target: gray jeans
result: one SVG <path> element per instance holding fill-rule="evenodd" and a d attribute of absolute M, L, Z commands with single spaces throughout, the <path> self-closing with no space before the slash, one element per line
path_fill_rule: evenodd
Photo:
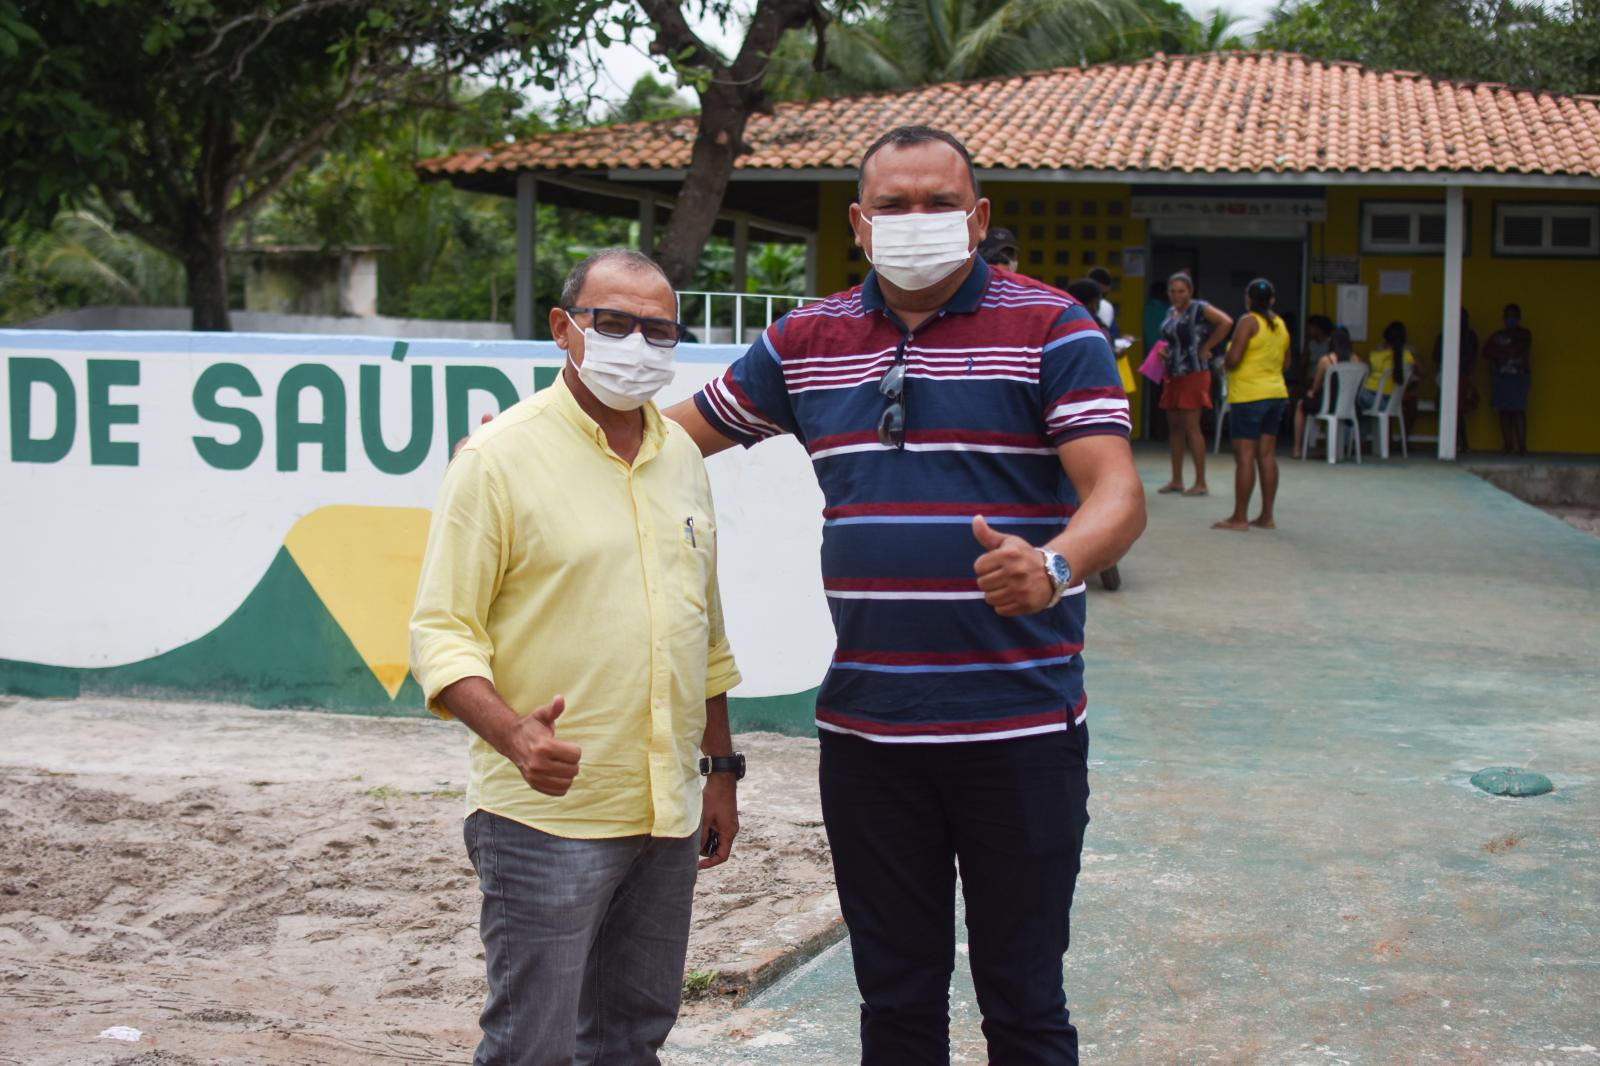
<path fill-rule="evenodd" d="M 643 836 L 590 840 L 558 838 L 480 809 L 466 818 L 463 836 L 483 894 L 479 933 L 484 943 L 489 992 L 480 1020 L 483 1036 L 473 1061 L 476 1066 L 569 1066 L 573 1064 L 654 1064 L 679 1010 L 697 862 L 697 835 L 679 839 Z"/>

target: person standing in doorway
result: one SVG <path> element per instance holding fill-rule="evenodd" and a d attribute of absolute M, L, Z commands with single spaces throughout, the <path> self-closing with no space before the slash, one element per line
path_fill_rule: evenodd
<path fill-rule="evenodd" d="M 1216 529 L 1246 531 L 1252 526 L 1263 529 L 1275 529 L 1274 508 L 1279 478 L 1274 449 L 1289 399 L 1285 376 L 1291 355 L 1290 338 L 1285 322 L 1274 310 L 1275 290 L 1269 280 L 1257 277 L 1246 286 L 1247 314 L 1239 321 L 1225 358 L 1231 421 L 1230 434 L 1235 463 L 1235 508 L 1229 517 L 1212 525 Z M 1262 509 L 1255 520 L 1247 520 L 1248 509 L 1258 474 L 1262 492 Z"/>
<path fill-rule="evenodd" d="M 430 527 L 410 629 L 412 670 L 434 714 L 460 719 L 471 731 L 465 843 L 483 892 L 480 928 L 489 987 L 474 1066 L 569 1066 L 576 1063 L 654 1064 L 679 1010 L 696 870 L 727 860 L 738 830 L 736 785 L 745 761 L 731 747 L 725 693 L 740 680 L 724 633 L 716 577 L 716 536 L 708 478 L 698 449 L 681 427 L 662 419 L 650 399 L 672 376 L 672 355 L 683 334 L 671 285 L 655 262 L 635 251 L 609 248 L 580 262 L 568 276 L 549 326 L 569 362 L 551 386 L 514 406 L 473 435 L 449 465 Z"/>
<path fill-rule="evenodd" d="M 1201 427 L 1201 411 L 1212 409 L 1210 364 L 1215 350 L 1232 330 L 1233 319 L 1223 311 L 1196 297 L 1193 278 L 1185 271 L 1170 276 L 1167 289 L 1170 306 L 1161 328 L 1161 338 L 1167 342 L 1165 373 L 1160 405 L 1167 413 L 1172 466 L 1171 480 L 1156 491 L 1160 493 L 1181 493 L 1186 496 L 1205 496 L 1208 491 L 1205 474 L 1206 445 Z M 1183 487 L 1183 463 L 1186 450 L 1192 458 L 1195 468 L 1195 483 L 1187 489 Z"/>
<path fill-rule="evenodd" d="M 1491 406 L 1498 412 L 1503 441 L 1502 453 L 1527 455 L 1526 409 L 1531 383 L 1531 332 L 1522 325 L 1521 310 L 1517 304 L 1508 304 L 1503 311 L 1503 328 L 1493 333 L 1485 344 L 1483 354 L 1490 367 Z"/>
<path fill-rule="evenodd" d="M 1087 308 L 1034 279 L 992 270 L 976 253 L 990 210 L 964 145 L 945 131 L 911 125 L 890 130 L 865 151 L 849 225 L 873 269 L 861 285 L 783 316 L 725 373 L 667 415 L 679 419 L 706 454 L 791 433 L 808 451 L 824 497 L 821 568 L 838 644 L 817 699 L 822 807 L 861 1000 L 861 1061 L 869 1066 L 947 1063 L 957 875 L 965 898 L 970 962 L 991 1063 L 1077 1064 L 1078 1048 L 1063 989 L 1063 965 L 1087 816 L 1087 717 L 1083 685 L 1084 589 L 1080 576 L 1111 567 L 1145 528 L 1144 496 L 1129 445 L 1130 414 L 1105 335 Z"/>
<path fill-rule="evenodd" d="M 1143 341 L 1146 356 L 1149 351 L 1161 338 L 1161 330 L 1170 307 L 1167 301 L 1167 284 L 1158 280 L 1150 282 L 1146 296 L 1142 315 Z"/>

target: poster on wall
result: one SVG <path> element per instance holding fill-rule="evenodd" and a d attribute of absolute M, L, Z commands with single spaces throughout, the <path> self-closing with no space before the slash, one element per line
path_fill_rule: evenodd
<path fill-rule="evenodd" d="M 421 695 L 408 670 L 408 622 L 430 516 L 453 443 L 490 415 L 555 382 L 564 357 L 550 342 L 397 341 L 381 338 L 175 333 L 0 331 L 0 490 L 15 521 L 0 522 L 0 586 L 17 609 L 0 612 L 0 692 L 61 696 L 140 693 L 251 704 L 421 714 Z M 809 732 L 813 692 L 832 658 L 833 631 L 815 567 L 821 544 L 821 495 L 804 449 L 788 438 L 715 456 L 707 465 L 718 506 L 719 568 L 727 624 L 745 680 L 734 702 L 792 715 Z M 690 395 L 744 351 L 730 345 L 684 345 L 662 407 Z M 783 626 L 772 626 L 774 605 L 782 605 Z"/>
<path fill-rule="evenodd" d="M 1145 249 L 1141 247 L 1127 248 L 1123 250 L 1123 275 L 1129 277 L 1144 277 L 1146 272 L 1146 262 Z"/>
<path fill-rule="evenodd" d="M 1411 291 L 1411 271 L 1407 270 L 1397 271 L 1390 271 L 1386 270 L 1379 273 L 1379 294 L 1384 295 L 1409 295 Z"/>
<path fill-rule="evenodd" d="M 1360 280 L 1360 260 L 1358 256 L 1317 256 L 1310 259 L 1310 284 L 1357 284 Z"/>
<path fill-rule="evenodd" d="M 1368 317 L 1368 290 L 1366 286 L 1355 284 L 1340 284 L 1337 289 L 1337 324 L 1345 326 L 1349 331 L 1352 341 L 1366 341 L 1368 337 L 1367 321 Z"/>

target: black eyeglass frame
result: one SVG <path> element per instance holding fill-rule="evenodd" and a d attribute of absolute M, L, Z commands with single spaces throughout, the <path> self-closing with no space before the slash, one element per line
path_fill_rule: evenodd
<path fill-rule="evenodd" d="M 882 446 L 904 451 L 906 436 L 906 409 L 905 388 L 906 368 L 904 362 L 906 340 L 903 335 L 897 347 L 894 361 L 879 382 L 878 391 L 891 401 L 877 423 L 877 437 Z"/>
<path fill-rule="evenodd" d="M 587 313 L 593 317 L 595 330 L 603 336 L 619 339 L 627 337 L 637 330 L 643 335 L 646 343 L 659 348 L 671 348 L 682 342 L 690 330 L 684 323 L 672 319 L 640 316 L 614 308 L 583 306 L 563 307 L 568 314 Z M 617 333 L 600 328 L 600 314 L 620 316 L 629 320 L 629 327 L 625 332 Z M 669 342 L 654 340 L 645 327 L 650 325 L 670 326 L 674 331 L 674 339 Z"/>

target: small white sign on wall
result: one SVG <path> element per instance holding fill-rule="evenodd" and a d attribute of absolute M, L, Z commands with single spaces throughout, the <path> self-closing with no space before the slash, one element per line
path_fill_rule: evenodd
<path fill-rule="evenodd" d="M 1411 295 L 1411 271 L 1407 270 L 1400 271 L 1379 271 L 1379 290 L 1381 295 Z"/>
<path fill-rule="evenodd" d="M 1368 337 L 1367 329 L 1368 307 L 1368 288 L 1362 285 L 1342 284 L 1337 287 L 1337 325 L 1345 326 L 1349 331 L 1351 339 L 1355 341 L 1365 341 Z"/>

